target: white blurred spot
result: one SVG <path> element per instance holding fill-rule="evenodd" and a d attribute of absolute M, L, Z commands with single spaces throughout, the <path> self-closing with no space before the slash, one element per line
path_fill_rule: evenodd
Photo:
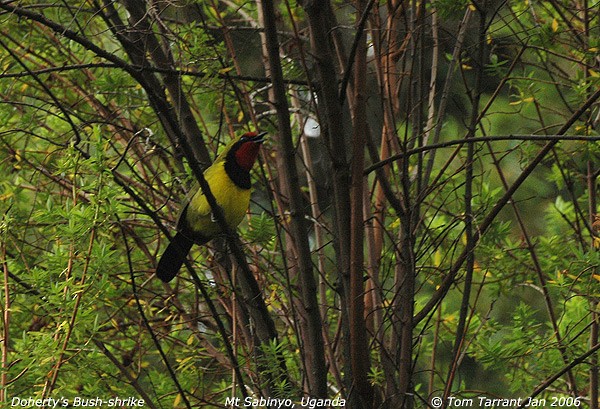
<path fill-rule="evenodd" d="M 305 123 L 304 128 L 304 134 L 308 137 L 310 137 L 315 138 L 320 136 L 321 134 L 320 126 L 317 121 L 313 118 L 308 118 Z"/>

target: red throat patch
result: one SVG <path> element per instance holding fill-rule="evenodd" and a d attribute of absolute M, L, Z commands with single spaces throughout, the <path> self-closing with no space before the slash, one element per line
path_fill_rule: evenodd
<path fill-rule="evenodd" d="M 236 163 L 242 168 L 247 171 L 251 170 L 257 158 L 261 144 L 253 141 L 249 141 L 244 143 L 239 147 L 235 153 Z"/>

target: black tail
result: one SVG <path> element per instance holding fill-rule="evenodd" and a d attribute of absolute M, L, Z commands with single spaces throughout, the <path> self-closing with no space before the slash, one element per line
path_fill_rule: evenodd
<path fill-rule="evenodd" d="M 185 260 L 194 242 L 179 232 L 178 232 L 164 252 L 159 262 L 156 270 L 156 274 L 162 281 L 167 283 L 175 277 Z"/>

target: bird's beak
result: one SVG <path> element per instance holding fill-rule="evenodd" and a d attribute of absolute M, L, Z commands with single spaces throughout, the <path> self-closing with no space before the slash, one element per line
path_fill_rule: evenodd
<path fill-rule="evenodd" d="M 255 136 L 251 137 L 250 140 L 255 143 L 262 143 L 265 141 L 265 137 L 267 134 L 267 132 L 260 132 Z"/>

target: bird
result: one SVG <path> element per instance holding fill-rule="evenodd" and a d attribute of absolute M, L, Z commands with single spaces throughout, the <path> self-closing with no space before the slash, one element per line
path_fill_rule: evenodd
<path fill-rule="evenodd" d="M 212 165 L 207 168 L 203 174 L 217 203 L 220 207 L 226 223 L 230 228 L 235 228 L 241 221 L 246 213 L 249 206 L 251 193 L 251 183 L 250 172 L 258 156 L 261 145 L 267 132 L 247 132 L 231 141 L 216 158 Z M 202 245 L 219 235 L 223 233 L 202 190 L 198 188 L 191 195 L 180 214 L 177 224 L 177 232 L 162 255 L 156 269 L 156 276 L 167 284 L 177 275 L 193 244 Z"/>

